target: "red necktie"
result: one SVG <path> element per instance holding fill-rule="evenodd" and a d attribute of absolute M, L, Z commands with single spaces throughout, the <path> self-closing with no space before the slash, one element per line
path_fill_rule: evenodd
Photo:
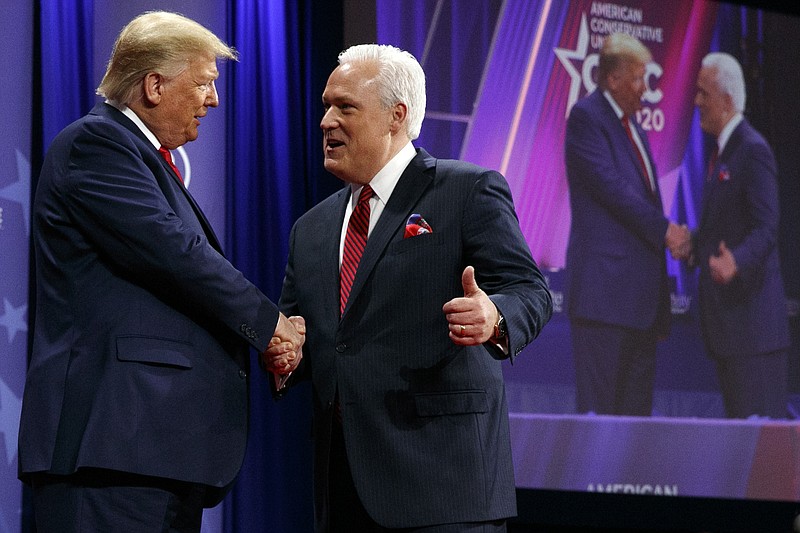
<path fill-rule="evenodd" d="M 638 157 L 641 166 L 646 187 L 651 194 L 655 194 L 655 190 L 652 185 L 643 154 L 635 140 L 632 132 L 628 117 L 627 115 L 622 117 L 621 121 Z"/>
<path fill-rule="evenodd" d="M 373 190 L 368 184 L 362 188 L 357 204 L 350 217 L 346 234 L 340 276 L 340 314 L 343 313 L 367 239 L 370 215 L 370 206 L 369 201 L 373 194 Z"/>
<path fill-rule="evenodd" d="M 161 155 L 173 170 L 181 181 L 183 184 L 183 179 L 181 174 L 176 166 L 173 161 L 171 154 L 169 150 L 162 146 L 158 150 Z"/>
<path fill-rule="evenodd" d="M 711 155 L 709 160 L 706 179 L 709 181 L 712 179 L 712 174 L 716 165 L 718 158 L 718 148 L 715 148 Z"/>

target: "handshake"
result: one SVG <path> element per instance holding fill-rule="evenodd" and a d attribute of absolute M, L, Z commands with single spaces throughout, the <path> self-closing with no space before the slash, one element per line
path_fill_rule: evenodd
<path fill-rule="evenodd" d="M 304 318 L 299 316 L 287 317 L 280 312 L 278 323 L 272 338 L 269 343 L 268 347 L 261 355 L 261 361 L 264 367 L 275 375 L 286 376 L 295 370 L 302 359 L 302 347 L 305 341 L 306 328 Z"/>
<path fill-rule="evenodd" d="M 672 257 L 677 260 L 689 260 L 692 254 L 692 238 L 691 233 L 685 224 L 678 225 L 670 221 L 665 238 L 665 243 L 669 250 Z"/>
<path fill-rule="evenodd" d="M 725 285 L 730 283 L 738 274 L 738 266 L 734 255 L 724 240 L 719 242 L 716 254 L 711 254 L 708 259 L 708 268 L 711 279 L 716 284 Z M 686 225 L 680 225 L 670 222 L 665 237 L 665 242 L 673 259 L 687 261 L 690 266 L 696 266 L 691 234 Z"/>

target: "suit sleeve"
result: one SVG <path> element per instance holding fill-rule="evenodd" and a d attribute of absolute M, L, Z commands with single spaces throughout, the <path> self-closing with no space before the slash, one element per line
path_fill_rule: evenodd
<path fill-rule="evenodd" d="M 265 350 L 278 319 L 278 308 L 224 258 L 210 243 L 198 224 L 190 224 L 180 218 L 168 202 L 153 173 L 160 170 L 147 166 L 139 146 L 117 128 L 95 123 L 79 134 L 72 146 L 62 193 L 64 208 L 94 246 L 103 262 L 154 293 L 179 306 L 187 313 L 198 312 L 215 319 L 261 351 Z"/>
<path fill-rule="evenodd" d="M 552 315 L 552 298 L 543 276 L 533 259 L 528 246 L 520 229 L 510 190 L 504 177 L 495 171 L 484 171 L 475 182 L 463 213 L 465 264 L 475 266 L 477 283 L 488 294 L 505 318 L 508 330 L 509 356 L 513 358 L 528 344 L 537 337 Z M 494 356 L 500 358 L 499 350 Z"/>
<path fill-rule="evenodd" d="M 777 244 L 779 217 L 779 206 L 775 160 L 769 147 L 764 143 L 754 144 L 746 160 L 747 168 L 743 174 L 746 180 L 743 197 L 750 222 L 750 226 L 742 241 L 732 249 L 740 274 L 746 276 L 748 272 L 763 269 L 763 263 Z M 735 243 L 726 243 L 731 247 Z"/>

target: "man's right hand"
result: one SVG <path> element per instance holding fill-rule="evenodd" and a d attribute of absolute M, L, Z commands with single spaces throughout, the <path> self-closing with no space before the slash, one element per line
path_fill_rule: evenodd
<path fill-rule="evenodd" d="M 669 250 L 672 257 L 677 260 L 685 260 L 689 258 L 692 252 L 691 233 L 686 225 L 679 225 L 670 221 L 665 238 L 665 242 Z"/>
<path fill-rule="evenodd" d="M 281 313 L 273 336 L 266 351 L 262 355 L 263 362 L 268 370 L 276 374 L 282 375 L 290 373 L 296 369 L 302 358 L 302 347 L 305 341 L 306 326 L 304 318 L 299 316 L 287 317 Z"/>

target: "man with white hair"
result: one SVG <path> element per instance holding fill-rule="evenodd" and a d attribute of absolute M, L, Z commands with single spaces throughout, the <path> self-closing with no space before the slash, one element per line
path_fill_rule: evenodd
<path fill-rule="evenodd" d="M 715 138 L 704 188 L 700 225 L 694 237 L 691 263 L 700 267 L 699 288 L 701 325 L 708 354 L 715 361 L 727 417 L 744 418 L 755 415 L 781 419 L 786 416 L 789 333 L 778 250 L 779 201 L 776 162 L 770 146 L 743 116 L 746 95 L 742 68 L 733 56 L 723 53 L 710 53 L 703 59 L 697 82 L 696 104 L 702 129 Z"/>
<path fill-rule="evenodd" d="M 358 45 L 343 51 L 322 95 L 325 111 L 321 121 L 325 168 L 347 185 L 306 213 L 292 228 L 289 258 L 279 307 L 288 315 L 303 315 L 309 327 L 302 361 L 289 381 L 311 377 L 314 395 L 314 466 L 316 531 L 353 532 L 497 533 L 505 530 L 505 520 L 516 513 L 508 415 L 500 360 L 514 357 L 538 335 L 552 313 L 552 299 L 522 235 L 506 180 L 497 172 L 463 162 L 435 158 L 411 143 L 418 136 L 425 111 L 425 72 L 411 54 L 388 45 Z"/>

